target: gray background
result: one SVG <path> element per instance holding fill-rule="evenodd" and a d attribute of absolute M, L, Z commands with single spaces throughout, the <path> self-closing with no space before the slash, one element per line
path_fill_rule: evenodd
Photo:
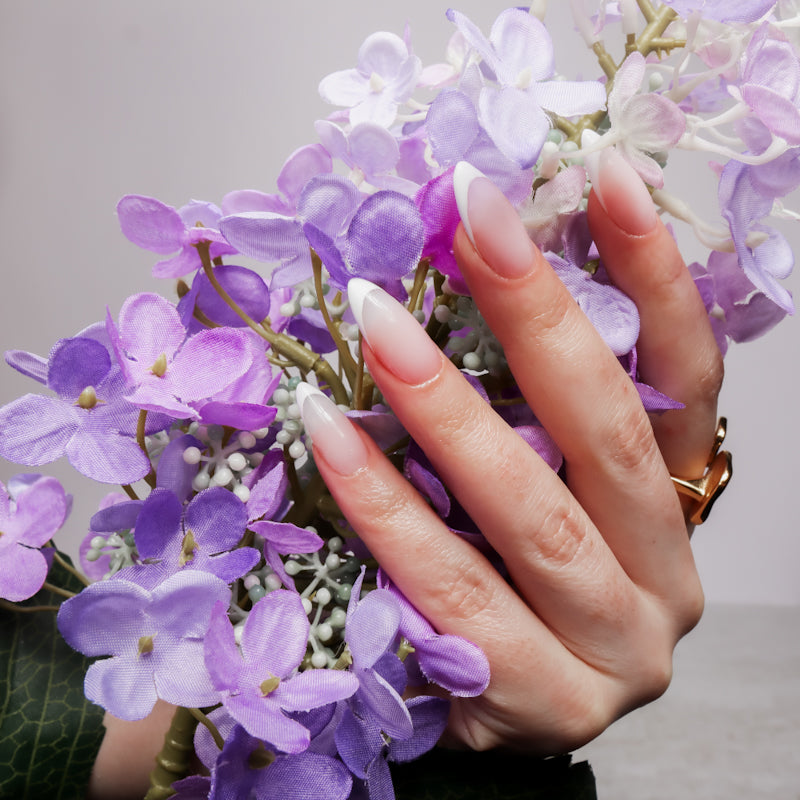
<path fill-rule="evenodd" d="M 298 146 L 316 140 L 312 122 L 331 111 L 316 95 L 317 81 L 330 72 L 355 65 L 357 49 L 367 34 L 380 29 L 401 33 L 408 20 L 415 49 L 426 64 L 442 60 L 451 27 L 443 15 L 447 5 L 423 0 L 395 3 L 358 0 L 335 4 L 279 3 L 266 0 L 140 0 L 136 2 L 0 0 L 0 219 L 3 261 L 0 294 L 0 349 L 22 348 L 45 355 L 54 341 L 104 317 L 106 303 L 115 315 L 125 297 L 137 291 L 156 290 L 171 296 L 172 287 L 149 276 L 156 257 L 133 246 L 119 232 L 113 208 L 124 193 L 150 194 L 178 207 L 190 198 L 217 201 L 231 188 L 257 188 L 270 192 L 285 157 Z M 796 366 L 797 324 L 792 319 L 763 341 L 734 348 L 727 361 L 728 376 L 720 407 L 730 420 L 729 446 L 735 454 L 736 480 L 709 522 L 695 536 L 695 551 L 710 601 L 790 605 L 800 603 L 800 558 L 794 466 L 798 442 L 793 413 L 798 380 Z M 551 1 L 550 17 L 559 48 L 558 66 L 572 77 L 594 77 L 598 72 L 566 20 L 567 3 Z M 713 183 L 701 157 L 689 159 L 692 169 L 669 169 L 667 187 L 690 197 L 706 218 L 716 218 Z M 43 468 L 61 478 L 77 499 L 67 536 L 77 542 L 103 490 L 61 464 Z M 457 6 L 486 30 L 505 2 L 466 0 Z M 0 403 L 5 403 L 36 386 L 3 365 L 0 369 Z M 685 230 L 678 229 L 688 259 L 699 253 Z M 6 480 L 16 469 L 0 462 L 0 479 Z"/>

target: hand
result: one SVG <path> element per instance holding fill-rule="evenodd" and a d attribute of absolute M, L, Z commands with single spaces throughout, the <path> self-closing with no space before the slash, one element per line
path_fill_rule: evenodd
<path fill-rule="evenodd" d="M 483 648 L 491 664 L 492 680 L 482 697 L 454 699 L 445 741 L 478 750 L 503 745 L 539 754 L 565 752 L 588 742 L 622 714 L 659 696 L 669 685 L 673 646 L 698 621 L 704 604 L 682 507 L 668 473 L 695 478 L 703 473 L 715 432 L 722 363 L 704 308 L 673 239 L 660 221 L 643 184 L 629 166 L 613 153 L 596 165 L 589 207 L 590 228 L 610 276 L 637 304 L 642 319 L 638 353 L 642 379 L 686 406 L 649 419 L 633 384 L 525 232 L 514 209 L 486 178 L 457 182 L 461 213 L 472 233 L 459 226 L 453 247 L 476 303 L 503 346 L 512 371 L 527 402 L 565 456 L 566 484 L 476 393 L 406 311 L 377 287 L 350 298 L 364 334 L 364 358 L 383 396 L 507 566 L 512 584 L 499 575 L 478 551 L 452 533 L 367 436 L 327 402 L 304 400 L 302 412 L 314 444 L 316 463 L 342 511 L 392 579 L 439 631 L 464 636 Z"/>

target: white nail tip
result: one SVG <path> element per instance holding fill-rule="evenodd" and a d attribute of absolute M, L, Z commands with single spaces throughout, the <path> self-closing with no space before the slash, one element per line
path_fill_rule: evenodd
<path fill-rule="evenodd" d="M 461 160 L 456 166 L 453 174 L 454 192 L 460 217 L 467 233 L 473 245 L 476 246 L 468 214 L 468 198 L 469 188 L 473 180 L 480 177 L 486 177 L 482 172 L 469 163 Z"/>
<path fill-rule="evenodd" d="M 348 282 L 347 289 L 347 293 L 351 309 L 361 332 L 364 333 L 363 318 L 363 309 L 365 300 L 368 294 L 373 291 L 380 288 L 375 284 L 362 278 L 353 278 Z"/>
<path fill-rule="evenodd" d="M 306 382 L 300 382 L 295 389 L 295 401 L 300 411 L 302 418 L 304 402 L 310 397 L 324 394 L 319 389 Z"/>

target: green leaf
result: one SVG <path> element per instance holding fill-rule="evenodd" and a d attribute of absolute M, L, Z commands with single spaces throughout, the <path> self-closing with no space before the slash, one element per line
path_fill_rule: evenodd
<path fill-rule="evenodd" d="M 556 758 L 542 759 L 500 751 L 475 752 L 467 751 L 453 751 L 437 748 L 416 761 L 391 767 L 397 800 L 597 800 L 594 774 L 587 762 L 573 764 L 569 755 Z"/>
<path fill-rule="evenodd" d="M 86 700 L 83 691 L 84 676 L 89 663 L 85 657 L 71 649 L 59 635 L 54 611 L 20 612 L 0 607 L 0 797 L 64 800 L 85 796 L 90 771 L 103 737 L 103 709 Z M 47 578 L 50 583 L 78 593 L 83 585 L 55 561 Z M 45 589 L 20 606 L 59 605 L 63 598 Z"/>

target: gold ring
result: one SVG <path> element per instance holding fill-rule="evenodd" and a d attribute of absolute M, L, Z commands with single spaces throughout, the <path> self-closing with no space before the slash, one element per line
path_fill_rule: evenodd
<path fill-rule="evenodd" d="M 670 476 L 678 493 L 689 497 L 695 501 L 695 505 L 688 520 L 695 525 L 699 525 L 707 519 L 713 505 L 721 494 L 728 484 L 732 475 L 732 457 L 730 452 L 719 450 L 726 436 L 727 419 L 722 416 L 719 420 L 714 442 L 707 464 L 706 471 L 702 477 L 691 480 Z"/>

